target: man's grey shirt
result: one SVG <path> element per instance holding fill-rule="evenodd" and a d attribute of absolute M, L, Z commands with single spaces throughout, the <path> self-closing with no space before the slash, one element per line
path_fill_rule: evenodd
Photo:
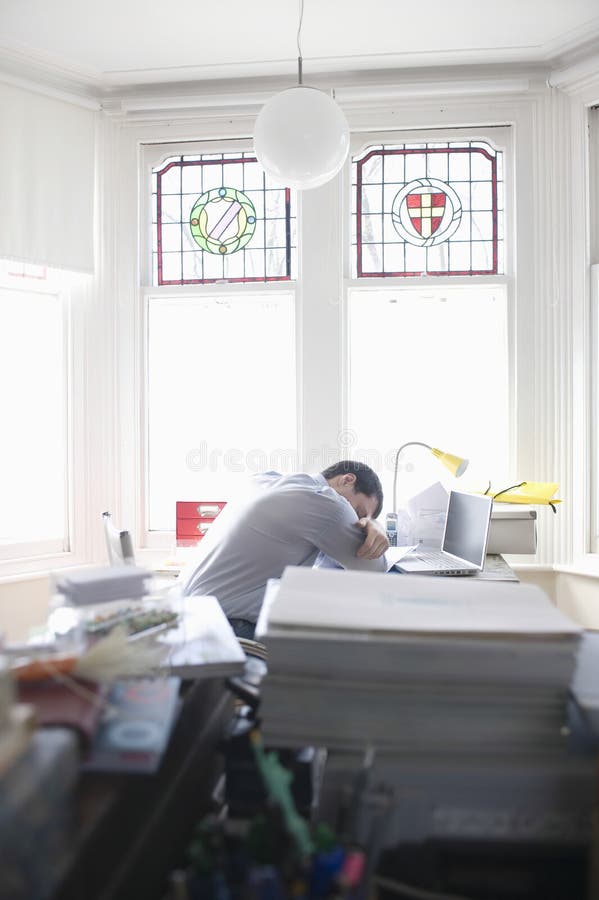
<path fill-rule="evenodd" d="M 261 607 L 268 578 L 280 578 L 286 566 L 312 566 L 321 552 L 345 568 L 384 572 L 386 568 L 385 559 L 361 560 L 356 554 L 364 539 L 364 531 L 355 525 L 359 518 L 350 503 L 329 485 L 322 475 L 298 474 L 287 476 L 270 473 L 261 479 L 265 490 L 245 507 L 226 532 L 194 569 L 183 572 L 181 588 L 185 595 L 213 595 L 218 599 L 228 618 L 241 618 L 256 622 Z"/>

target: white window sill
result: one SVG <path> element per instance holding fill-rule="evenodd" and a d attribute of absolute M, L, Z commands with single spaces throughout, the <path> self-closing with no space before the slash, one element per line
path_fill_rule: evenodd
<path fill-rule="evenodd" d="M 40 557 L 28 559 L 10 560 L 0 566 L 0 585 L 45 579 L 67 569 L 81 569 L 101 567 L 107 565 L 107 560 L 102 558 L 101 562 L 77 559 L 73 554 L 65 554 L 55 557 Z M 176 553 L 142 548 L 135 548 L 135 557 L 137 565 L 151 570 L 162 567 L 169 562 L 172 566 L 177 563 L 180 569 L 185 566 L 194 548 L 178 548 Z M 179 570 L 172 568 L 175 574 Z"/>
<path fill-rule="evenodd" d="M 599 554 L 588 554 L 577 559 L 574 563 L 565 565 L 555 565 L 553 568 L 556 573 L 570 574 L 592 578 L 599 578 Z"/>
<path fill-rule="evenodd" d="M 84 568 L 95 564 L 83 560 L 70 553 L 53 556 L 44 556 L 7 560 L 0 563 L 0 584 L 17 583 L 37 579 L 46 578 L 58 571 L 71 568 Z"/>
<path fill-rule="evenodd" d="M 514 558 L 506 554 L 510 567 L 516 572 L 520 571 L 527 572 L 525 571 L 536 572 L 551 572 L 555 571 L 555 567 L 553 565 L 532 563 L 521 563 L 514 561 Z"/>

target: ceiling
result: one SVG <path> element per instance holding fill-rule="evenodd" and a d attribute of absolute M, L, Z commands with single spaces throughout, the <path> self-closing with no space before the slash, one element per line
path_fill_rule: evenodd
<path fill-rule="evenodd" d="M 126 87 L 266 76 L 295 76 L 298 54 L 296 40 L 301 0 L 230 0 L 218 3 L 201 0 L 178 0 L 170 6 L 150 0 L 78 0 L 0 0 L 0 69 L 12 74 L 29 66 L 92 87 L 100 93 Z M 313 73 L 339 73 L 467 64 L 554 63 L 573 50 L 599 38 L 599 7 L 596 0 L 527 0 L 428 0 L 427 4 L 397 0 L 305 0 L 301 45 L 306 80 Z"/>

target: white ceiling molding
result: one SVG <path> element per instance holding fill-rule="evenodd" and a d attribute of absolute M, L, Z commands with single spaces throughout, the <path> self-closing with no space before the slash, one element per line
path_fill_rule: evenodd
<path fill-rule="evenodd" d="M 474 78 L 470 80 L 458 80 L 446 79 L 434 82 L 406 82 L 391 84 L 341 86 L 335 89 L 335 99 L 343 106 L 358 106 L 397 99 L 401 100 L 414 98 L 451 97 L 478 95 L 524 93 L 531 88 L 531 80 L 527 78 L 492 78 L 484 79 Z"/>
<path fill-rule="evenodd" d="M 505 67 L 489 66 L 472 67 L 460 66 L 441 71 L 437 69 L 387 72 L 339 73 L 335 76 L 323 72 L 304 81 L 333 94 L 337 102 L 347 110 L 370 109 L 374 107 L 387 107 L 393 103 L 428 99 L 521 94 L 545 87 L 548 74 L 546 67 L 530 66 L 511 69 L 507 78 Z M 250 81 L 243 79 L 187 85 L 163 85 L 159 88 L 148 86 L 127 92 L 116 92 L 102 98 L 102 110 L 114 119 L 142 121 L 164 118 L 186 118 L 200 115 L 204 118 L 244 115 L 255 115 L 266 101 L 290 83 L 280 79 L 270 78 Z"/>
<path fill-rule="evenodd" d="M 599 40 L 594 39 L 587 42 L 575 52 L 560 59 L 558 63 L 549 74 L 548 83 L 550 87 L 557 88 L 568 93 L 579 93 L 596 85 L 599 98 Z"/>
<path fill-rule="evenodd" d="M 346 71 L 355 72 L 405 70 L 435 67 L 474 66 L 492 63 L 499 65 L 516 65 L 547 62 L 545 54 L 537 48 L 512 47 L 498 49 L 485 47 L 474 49 L 461 49 L 453 51 L 431 51 L 410 53 L 376 54 L 329 57 L 317 57 L 303 56 L 303 71 L 306 82 L 315 77 L 314 73 L 335 74 Z M 297 69 L 297 59 L 253 60 L 240 63 L 228 63 L 141 70 L 105 71 L 100 78 L 104 87 L 116 89 L 146 85 L 172 84 L 191 81 L 198 82 L 274 76 L 286 78 L 289 82 L 294 83 Z"/>
<path fill-rule="evenodd" d="M 411 49 L 345 54 L 334 53 L 335 43 L 331 43 L 332 55 L 303 52 L 304 73 L 309 81 L 311 73 L 336 74 L 346 71 L 354 72 L 402 70 L 445 67 L 487 65 L 518 65 L 550 63 L 576 50 L 583 44 L 593 40 L 599 40 L 599 20 L 595 18 L 551 39 L 539 43 L 494 45 L 494 34 L 492 28 L 480 36 L 480 47 L 450 46 L 446 49 Z M 118 89 L 147 85 L 162 85 L 189 82 L 280 77 L 294 81 L 296 70 L 296 56 L 270 57 L 256 47 L 257 57 L 214 62 L 198 62 L 191 65 L 179 65 L 136 67 L 116 69 L 107 67 L 96 76 L 104 89 Z M 274 40 L 273 46 L 279 47 L 288 45 Z"/>
<path fill-rule="evenodd" d="M 18 86 L 84 106 L 89 105 L 93 108 L 99 108 L 99 100 L 102 90 L 102 85 L 99 77 L 62 65 L 58 61 L 43 54 L 32 54 L 22 49 L 0 46 L 0 79 Z"/>
<path fill-rule="evenodd" d="M 595 19 L 592 23 L 583 24 L 551 41 L 544 43 L 544 60 L 555 64 L 563 58 L 568 57 L 575 53 L 586 52 L 599 41 L 599 25 Z"/>
<path fill-rule="evenodd" d="M 423 96 L 458 96 L 461 92 L 491 94 L 502 90 L 509 93 L 525 89 L 520 82 L 521 78 L 549 77 L 548 84 L 572 92 L 596 80 L 599 70 L 599 26 L 596 19 L 540 45 L 442 50 L 321 57 L 304 55 L 304 79 L 306 83 L 336 92 L 337 99 L 345 106 L 386 99 Z M 260 59 L 230 63 L 123 70 L 99 70 L 62 62 L 56 55 L 14 43 L 0 46 L 0 79 L 72 102 L 97 108 L 98 100 L 108 114 L 118 117 L 142 117 L 175 110 L 180 116 L 191 115 L 198 109 L 259 107 L 272 93 L 296 83 L 296 59 Z"/>
<path fill-rule="evenodd" d="M 97 97 L 134 91 L 153 86 L 155 90 L 165 87 L 192 83 L 206 85 L 212 82 L 230 82 L 274 78 L 294 84 L 296 74 L 296 58 L 291 49 L 292 40 L 278 42 L 276 32 L 265 49 L 258 43 L 253 49 L 254 57 L 235 54 L 225 47 L 221 56 L 203 56 L 200 47 L 191 66 L 187 57 L 182 65 L 174 61 L 182 58 L 173 52 L 163 58 L 153 53 L 151 40 L 143 54 L 144 30 L 154 27 L 148 20 L 141 20 L 138 26 L 136 53 L 127 55 L 127 33 L 116 35 L 110 45 L 106 44 L 105 32 L 100 32 L 94 42 L 82 42 L 81 47 L 94 46 L 94 64 L 90 65 L 74 34 L 68 46 L 69 62 L 65 55 L 65 42 L 37 31 L 38 47 L 26 45 L 23 41 L 37 39 L 28 33 L 22 35 L 17 31 L 0 45 L 0 73 L 50 86 L 76 95 Z M 370 46 L 366 53 L 348 53 L 348 41 L 315 41 L 312 55 L 306 48 L 303 55 L 306 82 L 328 75 L 337 78 L 344 72 L 351 72 L 354 77 L 377 71 L 382 82 L 387 82 L 394 72 L 421 71 L 429 69 L 487 66 L 547 65 L 555 70 L 571 64 L 570 57 L 599 41 L 599 17 L 583 23 L 579 14 L 577 27 L 549 38 L 554 32 L 547 26 L 538 33 L 538 44 L 528 24 L 520 36 L 517 27 L 507 41 L 505 34 L 497 35 L 492 25 L 477 24 L 478 32 L 464 35 L 464 45 L 460 47 L 455 33 L 448 33 L 446 48 L 438 38 L 428 48 L 423 40 L 416 48 L 407 41 L 395 43 L 397 48 L 389 51 L 389 41 Z M 124 14 L 135 0 L 122 0 Z M 155 39 L 156 35 L 148 29 L 147 36 Z M 277 57 L 269 57 L 274 46 Z M 118 54 L 113 48 L 118 42 Z"/>
<path fill-rule="evenodd" d="M 98 98 L 87 97 L 69 90 L 63 90 L 33 80 L 4 74 L 0 74 L 0 81 L 31 92 L 39 94 L 77 106 L 97 111 L 101 110 L 101 104 Z"/>

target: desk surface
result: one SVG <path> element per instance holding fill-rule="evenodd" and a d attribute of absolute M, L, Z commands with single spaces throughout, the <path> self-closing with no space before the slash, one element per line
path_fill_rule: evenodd
<path fill-rule="evenodd" d="M 486 580 L 519 582 L 519 578 L 511 567 L 500 554 L 486 554 L 484 570 L 476 574 L 475 578 Z"/>

